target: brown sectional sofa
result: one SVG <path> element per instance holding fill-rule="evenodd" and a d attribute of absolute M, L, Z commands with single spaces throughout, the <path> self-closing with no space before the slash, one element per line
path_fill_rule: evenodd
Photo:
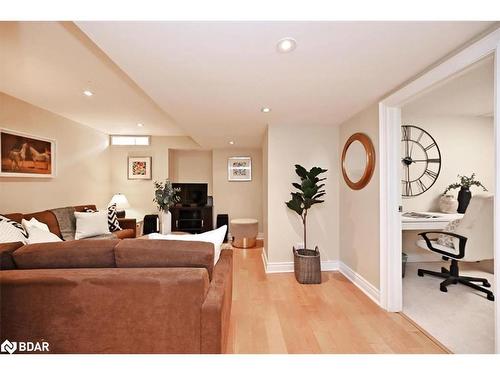
<path fill-rule="evenodd" d="M 47 341 L 50 346 L 50 353 L 223 353 L 226 347 L 232 296 L 232 250 L 223 250 L 217 264 L 213 264 L 214 251 L 211 243 L 198 242 L 126 239 L 116 240 L 74 241 L 20 246 L 21 244 L 0 244 L 0 341 Z"/>
<path fill-rule="evenodd" d="M 26 214 L 18 213 L 13 213 L 2 215 L 21 224 L 21 219 L 29 220 L 34 217 L 35 219 L 48 225 L 50 231 L 58 236 L 62 238 L 61 232 L 55 215 L 49 210 Z M 136 238 L 136 219 L 128 218 L 118 218 L 122 230 L 113 232 L 117 238 Z M 75 206 L 75 211 L 80 212 L 84 211 L 87 209 L 97 210 L 95 205 L 82 205 L 80 206 Z"/>

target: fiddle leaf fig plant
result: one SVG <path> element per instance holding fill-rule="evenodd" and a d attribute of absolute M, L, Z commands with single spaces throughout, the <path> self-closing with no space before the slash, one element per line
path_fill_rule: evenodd
<path fill-rule="evenodd" d="M 307 219 L 308 211 L 313 205 L 325 202 L 321 199 L 326 193 L 324 189 L 325 184 L 319 182 L 327 180 L 324 178 L 320 178 L 320 175 L 328 171 L 319 167 L 312 167 L 309 171 L 300 165 L 296 164 L 295 167 L 295 171 L 300 179 L 300 183 L 295 182 L 291 185 L 298 190 L 291 193 L 292 198 L 286 203 L 287 207 L 297 213 L 301 218 L 303 225 L 304 249 L 307 249 Z"/>

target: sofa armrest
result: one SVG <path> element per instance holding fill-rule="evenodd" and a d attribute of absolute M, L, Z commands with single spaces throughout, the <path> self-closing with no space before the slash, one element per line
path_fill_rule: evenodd
<path fill-rule="evenodd" d="M 14 251 L 23 246 L 23 242 L 14 242 L 10 243 L 4 243 L 0 244 L 0 270 L 4 270 L 17 269 L 13 259 L 12 254 Z"/>
<path fill-rule="evenodd" d="M 233 255 L 232 250 L 223 250 L 217 263 L 214 268 L 212 280 L 205 300 L 202 306 L 201 343 L 201 354 L 225 353 L 227 349 L 227 341 L 229 330 L 232 300 L 233 266 Z"/>
<path fill-rule="evenodd" d="M 118 218 L 119 223 L 121 228 L 124 229 L 133 229 L 134 231 L 134 237 L 136 236 L 137 224 L 137 222 L 135 218 Z"/>

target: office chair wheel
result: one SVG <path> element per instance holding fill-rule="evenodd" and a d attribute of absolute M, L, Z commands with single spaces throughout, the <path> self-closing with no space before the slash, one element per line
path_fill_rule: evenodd
<path fill-rule="evenodd" d="M 494 301 L 494 295 L 492 294 L 488 294 L 487 297 L 488 300 L 493 301 Z"/>
<path fill-rule="evenodd" d="M 417 272 L 418 276 L 423 277 L 424 275 L 423 271 L 420 269 L 419 268 Z"/>
<path fill-rule="evenodd" d="M 440 286 L 440 290 L 443 292 L 447 292 L 448 290 L 446 289 L 448 288 L 444 286 Z"/>

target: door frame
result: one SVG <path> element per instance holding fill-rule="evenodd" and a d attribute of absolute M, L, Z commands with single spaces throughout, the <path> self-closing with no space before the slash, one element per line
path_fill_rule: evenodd
<path fill-rule="evenodd" d="M 401 107 L 417 95 L 448 78 L 456 74 L 489 55 L 494 54 L 495 77 L 494 116 L 495 162 L 495 170 L 499 171 L 500 165 L 500 27 L 491 32 L 420 76 L 416 79 L 379 102 L 379 139 L 380 179 L 380 306 L 389 311 L 396 312 L 401 311 L 403 306 L 401 273 L 402 269 L 401 255 L 402 247 L 401 220 L 399 209 L 401 203 L 400 188 L 400 141 Z M 496 286 L 500 286 L 500 203 L 500 199 L 495 199 L 494 216 L 494 256 L 496 260 L 494 280 Z M 500 307 L 497 296 L 495 303 L 495 352 L 500 354 Z M 495 176 L 495 198 L 500 197 L 500 171 Z"/>

